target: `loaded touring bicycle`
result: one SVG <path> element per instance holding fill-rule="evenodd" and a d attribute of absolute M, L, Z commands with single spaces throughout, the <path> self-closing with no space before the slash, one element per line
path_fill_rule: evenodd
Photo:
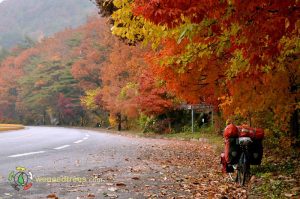
<path fill-rule="evenodd" d="M 252 128 L 246 125 L 240 126 L 236 126 L 231 124 L 226 127 L 224 132 L 225 144 L 225 151 L 221 155 L 221 163 L 223 167 L 222 170 L 225 173 L 229 173 L 230 178 L 235 181 L 241 185 L 245 185 L 250 178 L 250 165 L 260 165 L 262 160 L 263 152 L 263 148 L 262 141 L 264 137 L 264 133 L 263 129 L 257 128 Z M 235 176 L 231 175 L 234 174 Z"/>

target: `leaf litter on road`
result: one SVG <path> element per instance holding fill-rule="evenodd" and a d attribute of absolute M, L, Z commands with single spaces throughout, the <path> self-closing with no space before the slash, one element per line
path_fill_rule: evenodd
<path fill-rule="evenodd" d="M 199 142 L 176 141 L 162 140 L 150 140 L 154 143 L 146 143 L 142 146 L 133 145 L 119 151 L 115 148 L 113 152 L 115 155 L 111 161 L 116 163 L 109 165 L 102 165 L 100 162 L 98 167 L 87 170 L 86 175 L 93 179 L 101 179 L 101 184 L 85 182 L 86 190 L 82 187 L 73 186 L 68 188 L 78 189 L 78 193 L 87 194 L 79 196 L 81 197 L 96 198 L 157 198 L 225 198 L 247 198 L 247 188 L 238 186 L 236 183 L 229 181 L 227 177 L 222 174 L 219 156 L 215 151 L 213 147 L 207 143 Z M 136 149 L 136 153 L 130 152 L 131 156 L 127 154 L 125 157 L 120 155 L 125 150 L 131 151 Z M 93 160 L 104 159 L 100 155 L 93 158 Z M 110 151 L 106 151 L 107 154 L 103 153 L 107 158 Z M 89 195 L 88 190 L 94 193 Z"/>

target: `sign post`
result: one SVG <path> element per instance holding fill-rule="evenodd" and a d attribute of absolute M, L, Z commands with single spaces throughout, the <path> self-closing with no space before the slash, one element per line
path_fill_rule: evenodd
<path fill-rule="evenodd" d="M 203 103 L 201 104 L 193 104 L 195 105 L 187 104 L 183 104 L 179 107 L 182 109 L 189 110 L 191 110 L 191 117 L 192 133 L 194 133 L 194 112 L 197 111 L 201 111 L 205 113 L 210 113 L 211 111 L 211 122 L 212 126 L 214 125 L 214 121 L 213 121 L 214 119 L 213 106 L 212 106 L 208 104 Z M 202 121 L 203 123 L 205 122 L 203 121 Z"/>
<path fill-rule="evenodd" d="M 194 133 L 194 111 L 193 107 L 191 107 L 192 121 L 192 133 Z"/>
<path fill-rule="evenodd" d="M 192 127 L 191 125 L 192 129 L 192 133 L 194 133 L 194 112 L 193 105 L 188 105 L 188 107 L 187 107 L 190 111 L 191 109 L 191 123 Z"/>

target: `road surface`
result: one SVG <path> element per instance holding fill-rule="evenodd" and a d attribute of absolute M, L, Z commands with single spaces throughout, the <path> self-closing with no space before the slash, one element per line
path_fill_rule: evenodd
<path fill-rule="evenodd" d="M 174 197 L 189 198 L 206 198 L 211 194 L 224 195 L 218 186 L 225 182 L 219 171 L 218 159 L 215 155 L 211 146 L 205 143 L 196 143 L 129 137 L 81 129 L 60 128 L 52 127 L 27 127 L 23 130 L 0 133 L 0 199 L 11 198 L 15 199 L 42 198 L 72 198 L 76 199 L 87 198 L 170 198 Z M 16 191 L 11 184 L 16 184 L 8 180 L 9 174 L 18 172 L 15 167 L 24 167 L 27 174 L 32 173 L 33 178 L 27 182 L 32 182 L 32 187 L 28 190 Z M 245 192 L 238 191 L 243 198 Z"/>

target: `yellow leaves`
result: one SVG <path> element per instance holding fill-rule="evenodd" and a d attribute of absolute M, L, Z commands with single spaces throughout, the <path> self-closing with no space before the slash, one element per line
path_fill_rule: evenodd
<path fill-rule="evenodd" d="M 229 63 L 230 63 L 229 68 L 226 72 L 226 75 L 229 80 L 235 76 L 239 73 L 248 71 L 248 70 L 250 66 L 248 60 L 247 60 L 244 58 L 241 50 L 237 50 L 234 52 L 234 56 L 231 59 Z"/>
<path fill-rule="evenodd" d="M 90 110 L 95 110 L 99 107 L 95 104 L 95 98 L 98 94 L 99 93 L 99 89 L 94 89 L 96 90 L 89 90 L 85 92 L 85 97 L 84 95 L 81 99 L 81 104 L 85 107 Z"/>
<path fill-rule="evenodd" d="M 168 29 L 166 25 L 156 25 L 150 21 L 146 20 L 141 16 L 134 16 L 133 13 L 132 6 L 131 8 L 132 1 L 126 0 L 114 0 L 115 7 L 120 8 L 111 15 L 114 21 L 114 25 L 112 29 L 112 33 L 117 36 L 128 39 L 131 43 L 132 42 L 142 41 L 144 47 L 150 43 L 153 49 L 158 48 L 160 42 L 166 38 L 171 38 L 175 37 L 179 38 L 177 35 L 181 34 L 180 28 Z M 194 31 L 189 31 L 192 32 Z"/>
<path fill-rule="evenodd" d="M 219 104 L 220 109 L 223 110 L 223 115 L 224 113 L 225 118 L 228 117 L 228 116 L 233 114 L 232 109 L 232 104 L 233 100 L 231 96 L 224 95 L 218 98 L 218 99 L 220 103 Z"/>
<path fill-rule="evenodd" d="M 121 90 L 119 96 L 119 97 L 121 100 L 125 100 L 131 97 L 137 96 L 138 92 L 138 84 L 134 82 L 128 82 Z"/>
<path fill-rule="evenodd" d="M 300 109 L 300 102 L 296 103 L 296 108 L 294 109 Z"/>
<path fill-rule="evenodd" d="M 109 118 L 109 122 L 110 126 L 115 127 L 117 124 L 117 120 L 115 116 L 113 115 L 115 114 L 110 114 Z"/>
<path fill-rule="evenodd" d="M 285 28 L 287 29 L 290 25 L 289 19 L 287 17 L 285 20 Z"/>
<path fill-rule="evenodd" d="M 299 34 L 295 29 L 295 32 L 293 36 L 289 37 L 282 37 L 279 44 L 279 48 L 281 49 L 280 55 L 277 59 L 279 63 L 279 64 L 275 65 L 278 66 L 276 67 L 283 71 L 285 70 L 287 66 L 287 62 L 291 63 L 291 61 L 296 62 L 294 63 L 297 64 L 297 60 L 299 60 L 300 46 L 300 41 Z M 291 57 L 295 57 L 297 59 L 291 60 L 291 59 Z"/>
<path fill-rule="evenodd" d="M 264 65 L 266 66 L 262 67 L 262 71 L 266 73 L 269 73 L 271 71 L 272 67 L 269 65 Z"/>
<path fill-rule="evenodd" d="M 181 26 L 180 26 L 178 30 L 179 30 L 180 34 L 178 39 L 177 42 L 179 45 L 184 38 L 189 38 L 191 40 L 193 37 L 196 31 L 195 30 L 197 26 L 196 24 L 192 24 L 188 19 L 185 24 L 184 22 Z"/>
<path fill-rule="evenodd" d="M 230 34 L 231 35 L 237 35 L 241 29 L 239 25 L 235 23 L 233 23 L 232 25 L 231 23 Z"/>
<path fill-rule="evenodd" d="M 222 109 L 226 107 L 227 106 L 231 106 L 233 101 L 232 97 L 230 96 L 222 96 L 217 99 L 220 101 L 219 107 L 223 108 Z"/>

